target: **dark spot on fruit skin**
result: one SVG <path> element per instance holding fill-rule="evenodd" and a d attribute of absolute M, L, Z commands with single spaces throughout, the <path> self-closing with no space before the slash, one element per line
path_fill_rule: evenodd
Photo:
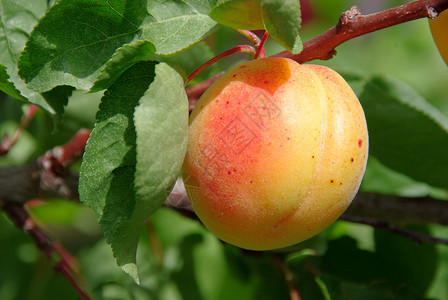
<path fill-rule="evenodd" d="M 231 102 L 227 101 L 226 104 L 229 104 Z"/>
<path fill-rule="evenodd" d="M 360 139 L 359 138 L 358 143 L 359 148 L 361 148 L 363 143 L 363 141 L 364 140 Z"/>
<path fill-rule="evenodd" d="M 354 162 L 354 158 L 351 158 L 351 162 Z"/>
<path fill-rule="evenodd" d="M 341 181 L 339 185 L 341 186 L 343 183 Z"/>
<path fill-rule="evenodd" d="M 268 84 L 270 82 L 266 80 L 265 79 L 264 84 Z"/>
<path fill-rule="evenodd" d="M 315 157 L 313 154 L 312 158 L 314 159 Z"/>
<path fill-rule="evenodd" d="M 236 74 L 235 74 L 231 77 L 236 77 L 238 75 Z"/>
<path fill-rule="evenodd" d="M 334 183 L 334 180 L 330 180 L 330 183 Z"/>
<path fill-rule="evenodd" d="M 228 171 L 228 175 L 231 175 L 231 173 L 232 172 Z"/>

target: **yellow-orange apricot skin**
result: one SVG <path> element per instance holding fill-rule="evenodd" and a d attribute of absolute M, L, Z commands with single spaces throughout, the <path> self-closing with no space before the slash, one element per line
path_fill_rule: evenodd
<path fill-rule="evenodd" d="M 222 240 L 242 248 L 254 250 L 266 250 L 286 247 L 302 241 L 320 232 L 334 222 L 347 208 L 357 192 L 364 173 L 368 154 L 368 132 L 363 110 L 353 91 L 340 75 L 326 67 L 314 65 L 302 65 L 285 58 L 263 58 L 240 64 L 226 73 L 206 91 L 193 111 L 190 120 L 187 155 L 181 172 L 189 198 L 196 213 L 206 227 Z"/>
<path fill-rule="evenodd" d="M 448 10 L 446 10 L 441 12 L 437 18 L 433 20 L 430 19 L 429 22 L 432 35 L 442 57 L 448 66 Z"/>

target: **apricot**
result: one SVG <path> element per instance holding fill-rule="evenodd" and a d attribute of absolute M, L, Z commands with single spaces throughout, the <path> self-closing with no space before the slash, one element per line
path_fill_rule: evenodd
<path fill-rule="evenodd" d="M 429 19 L 430 28 L 434 40 L 438 48 L 440 53 L 446 64 L 448 64 L 448 10 L 446 10 L 441 12 L 437 18 L 433 20 Z"/>
<path fill-rule="evenodd" d="M 364 112 L 357 98 L 349 86 L 340 75 L 328 68 L 316 65 L 301 65 L 287 58 L 263 58 L 244 63 L 231 69 L 212 85 L 201 97 L 191 115 L 190 121 L 187 152 L 182 171 L 182 175 L 189 198 L 196 213 L 205 226 L 218 237 L 224 241 L 242 248 L 257 250 L 265 250 L 285 247 L 302 241 L 320 232 L 334 222 L 346 209 L 356 194 L 365 170 L 368 153 L 368 135 Z"/>

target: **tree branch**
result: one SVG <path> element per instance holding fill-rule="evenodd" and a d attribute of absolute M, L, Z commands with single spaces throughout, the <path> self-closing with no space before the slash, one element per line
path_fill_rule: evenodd
<path fill-rule="evenodd" d="M 85 287 L 83 288 L 84 283 L 77 274 L 76 269 L 71 262 L 73 261 L 72 257 L 62 248 L 62 246 L 52 241 L 52 239 L 38 227 L 30 217 L 23 204 L 21 203 L 8 202 L 3 205 L 2 209 L 15 224 L 19 228 L 24 232 L 30 235 L 34 240 L 36 245 L 48 258 L 53 265 L 54 270 L 64 276 L 74 288 L 83 300 L 90 300 L 89 296 L 85 291 Z"/>
<path fill-rule="evenodd" d="M 411 239 L 420 245 L 423 242 L 428 242 L 432 243 L 448 245 L 448 239 L 439 238 L 424 234 L 414 231 L 399 227 L 395 225 L 383 220 L 371 219 L 352 215 L 348 214 L 344 214 L 340 219 L 350 222 L 368 225 L 376 228 L 394 233 Z"/>
<path fill-rule="evenodd" d="M 346 211 L 345 215 L 357 216 L 372 219 L 378 219 L 387 220 L 392 223 L 403 224 L 412 224 L 427 225 L 431 224 L 448 225 L 448 201 L 439 200 L 428 197 L 411 198 L 360 192 Z"/>
<path fill-rule="evenodd" d="M 24 205 L 27 201 L 34 198 L 51 198 L 55 197 L 69 199 L 78 199 L 78 175 L 70 171 L 70 166 L 82 156 L 90 131 L 82 128 L 67 144 L 52 149 L 30 164 L 25 166 L 4 168 L 0 168 L 0 207 L 13 222 L 24 232 L 32 236 L 36 245 L 50 260 L 54 269 L 65 277 L 83 299 L 88 300 L 89 296 L 85 291 L 84 284 L 72 262 L 73 260 L 69 253 L 60 245 L 52 240 L 42 229 L 38 227 L 30 217 Z"/>
<path fill-rule="evenodd" d="M 382 195 L 373 193 L 359 192 L 347 210 L 340 218 L 342 220 L 369 225 L 381 229 L 385 230 L 410 238 L 417 242 L 428 242 L 444 244 L 448 245 L 448 240 L 434 237 L 405 229 L 394 224 L 419 225 L 428 225 L 433 224 L 448 225 L 448 201 L 439 200 L 428 197 L 413 198 L 409 198 L 386 195 Z M 198 219 L 190 203 L 181 179 L 178 179 L 171 193 L 163 205 L 172 208 L 178 211 L 185 216 L 194 219 Z"/>
<path fill-rule="evenodd" d="M 327 60 L 333 57 L 336 53 L 335 48 L 343 43 L 360 36 L 389 27 L 421 18 L 435 18 L 442 11 L 448 9 L 448 0 L 420 0 L 380 12 L 367 15 L 362 15 L 356 6 L 341 14 L 338 24 L 323 33 L 304 43 L 302 52 L 296 55 L 294 55 L 287 50 L 272 56 L 275 57 L 283 57 L 293 59 L 299 63 L 303 63 L 318 59 L 323 60 Z M 193 109 L 198 99 L 207 88 L 224 73 L 220 73 L 209 79 L 199 84 L 186 89 L 190 104 L 190 111 Z"/>
<path fill-rule="evenodd" d="M 90 133 L 88 129 L 81 129 L 76 134 L 71 141 L 64 145 L 56 147 L 48 151 L 36 160 L 25 166 L 17 166 L 4 168 L 0 168 L 0 207 L 2 202 L 7 202 L 24 203 L 33 198 L 39 198 L 43 199 L 54 198 L 61 198 L 65 199 L 78 200 L 78 174 L 69 170 L 73 163 L 81 158 L 84 151 L 85 145 Z"/>
<path fill-rule="evenodd" d="M 284 57 L 292 59 L 300 63 L 302 63 L 317 59 L 323 60 L 327 60 L 333 57 L 336 53 L 335 48 L 341 44 L 347 41 L 360 36 L 389 27 L 421 18 L 435 18 L 442 11 L 448 8 L 448 0 L 420 0 L 380 12 L 367 15 L 362 15 L 358 8 L 354 6 L 340 16 L 338 24 L 323 33 L 304 43 L 304 48 L 302 52 L 296 55 L 291 54 L 288 50 L 273 56 L 278 57 Z"/>

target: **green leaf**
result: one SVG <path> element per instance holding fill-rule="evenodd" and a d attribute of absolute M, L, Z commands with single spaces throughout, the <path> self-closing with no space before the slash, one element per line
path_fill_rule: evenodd
<path fill-rule="evenodd" d="M 299 31 L 301 23 L 301 19 L 300 0 L 262 0 L 261 3 L 264 26 L 271 37 L 288 50 L 294 54 L 301 52 L 303 48 L 303 45 L 299 35 Z"/>
<path fill-rule="evenodd" d="M 111 244 L 115 256 L 119 265 L 137 281 L 138 277 L 135 262 L 135 254 L 141 229 L 145 221 L 160 207 L 171 191 L 180 171 L 186 151 L 189 107 L 188 100 L 184 87 L 184 81 L 175 69 L 164 63 L 160 63 L 155 67 L 156 76 L 146 93 L 140 100 L 134 114 L 134 119 L 137 135 L 137 163 L 135 175 L 136 204 L 130 219 L 122 224 L 112 239 Z"/>
<path fill-rule="evenodd" d="M 186 142 L 188 123 L 188 100 L 185 92 L 183 79 L 174 69 L 165 63 L 139 62 L 124 72 L 120 78 L 106 91 L 101 103 L 96 123 L 86 147 L 80 175 L 80 198 L 97 213 L 101 227 L 120 267 L 138 281 L 136 262 L 136 251 L 141 230 L 144 223 L 164 201 L 172 188 L 180 170 L 186 150 Z"/>
<path fill-rule="evenodd" d="M 26 98 L 22 96 L 18 90 L 15 87 L 13 82 L 9 81 L 10 76 L 9 75 L 6 71 L 6 66 L 0 64 L 0 90 L 4 92 L 14 98 L 19 100 L 23 100 L 26 101 Z"/>
<path fill-rule="evenodd" d="M 104 0 L 61 0 L 51 7 L 35 28 L 28 41 L 19 61 L 19 74 L 28 84 L 29 88 L 39 92 L 47 91 L 58 85 L 70 85 L 87 92 L 105 64 L 110 58 L 118 47 L 133 40 L 146 13 L 146 0 L 119 0 L 111 2 Z"/>
<path fill-rule="evenodd" d="M 67 102 L 67 98 L 60 98 L 54 102 L 55 98 L 51 96 L 52 92 L 43 95 L 28 88 L 23 80 L 18 76 L 17 62 L 31 31 L 39 19 L 45 12 L 47 8 L 47 0 L 31 1 L 24 0 L 10 1 L 0 0 L 0 22 L 2 25 L 0 28 L 0 49 L 5 49 L 5 51 L 0 51 L 0 64 L 4 65 L 7 69 L 0 71 L 3 75 L 0 75 L 4 83 L 1 89 L 17 99 L 23 100 L 27 99 L 28 101 L 37 105 L 49 113 L 59 121 L 60 115 L 64 110 L 64 106 Z M 50 102 L 46 101 L 50 98 Z"/>
<path fill-rule="evenodd" d="M 401 286 L 397 287 L 388 282 L 374 282 L 367 284 L 361 284 L 338 280 L 330 276 L 323 276 L 318 279 L 324 284 L 329 295 L 331 295 L 331 299 L 369 300 L 427 300 L 428 298 L 424 297 L 408 286 Z"/>
<path fill-rule="evenodd" d="M 81 167 L 79 186 L 80 200 L 86 204 L 96 212 L 103 232 L 109 244 L 114 239 L 118 227 L 131 218 L 136 204 L 136 197 L 134 185 L 136 166 L 136 133 L 133 118 L 135 108 L 154 78 L 155 63 L 151 62 L 140 62 L 125 71 L 119 79 L 105 92 L 96 117 L 96 123 L 87 144 Z"/>
<path fill-rule="evenodd" d="M 11 77 L 11 81 L 15 82 L 17 75 L 17 61 L 23 49 L 31 31 L 39 19 L 45 12 L 47 8 L 47 0 L 41 0 L 32 1 L 24 0 L 16 0 L 14 1 L 0 0 L 0 22 L 2 26 L 0 26 L 0 50 L 0 63 L 7 67 L 8 73 Z"/>
<path fill-rule="evenodd" d="M 212 6 L 215 1 L 205 0 L 189 0 L 175 1 L 153 0 L 148 3 L 148 15 L 145 19 L 142 25 L 140 39 L 150 40 L 155 46 L 157 54 L 162 55 L 170 55 L 185 49 L 203 38 L 216 28 L 216 22 L 211 19 L 208 15 Z"/>
<path fill-rule="evenodd" d="M 225 0 L 219 2 L 210 12 L 210 17 L 221 24 L 233 28 L 253 30 L 264 29 L 264 26 L 261 9 L 260 2 L 259 0 Z"/>
<path fill-rule="evenodd" d="M 271 37 L 288 50 L 295 54 L 299 53 L 303 48 L 302 42 L 299 35 L 299 31 L 301 22 L 300 0 L 260 0 L 256 1 L 250 0 L 225 0 L 220 2 L 211 10 L 210 14 L 211 18 L 224 25 L 232 28 L 253 30 L 260 29 L 265 29 Z"/>
<path fill-rule="evenodd" d="M 28 41 L 19 61 L 19 75 L 27 81 L 28 87 L 38 92 L 47 91 L 58 85 L 69 85 L 84 91 L 96 91 L 106 88 L 127 68 L 136 62 L 155 52 L 165 55 L 181 51 L 206 36 L 217 24 L 207 16 L 213 1 L 206 0 L 170 1 L 120 0 L 111 2 L 104 0 L 61 0 L 51 7 L 47 13 L 39 22 Z M 150 42 L 156 46 L 155 50 Z"/>
<path fill-rule="evenodd" d="M 375 156 L 370 156 L 367 165 L 366 171 L 363 178 L 361 189 L 366 192 L 387 194 L 405 197 L 425 197 L 427 196 L 435 198 L 448 200 L 448 191 L 438 188 L 436 188 L 422 182 L 418 182 L 403 174 L 386 167 L 377 160 Z"/>
<path fill-rule="evenodd" d="M 52 110 L 54 112 L 53 116 L 54 125 L 61 123 L 63 112 L 64 114 L 64 109 L 68 102 L 68 99 L 71 95 L 74 89 L 73 87 L 69 86 L 62 85 L 56 87 L 50 91 L 42 93 L 41 94 L 47 104 Z M 54 131 L 57 129 L 54 127 Z"/>
<path fill-rule="evenodd" d="M 131 43 L 125 45 L 117 49 L 111 58 L 106 64 L 97 78 L 93 86 L 90 90 L 90 92 L 94 92 L 102 90 L 108 88 L 126 69 L 130 67 L 137 62 L 155 52 L 155 47 L 151 42 L 142 40 L 138 40 Z"/>
<path fill-rule="evenodd" d="M 379 230 L 375 230 L 375 239 L 376 251 L 382 261 L 388 268 L 387 274 L 389 281 L 393 283 L 397 286 L 406 286 L 411 287 L 417 291 L 423 296 L 430 286 L 436 274 L 438 263 L 438 257 L 435 244 L 429 243 L 416 244 L 413 240 L 392 233 Z M 421 232 L 425 234 L 430 234 L 429 230 L 425 227 L 422 226 L 418 227 L 409 227 L 410 230 Z"/>
<path fill-rule="evenodd" d="M 370 151 L 381 163 L 390 168 L 409 176 L 414 179 L 437 187 L 448 188 L 448 158 L 447 154 L 448 144 L 448 119 L 440 112 L 426 101 L 409 86 L 397 80 L 377 77 L 367 83 L 360 99 L 364 109 L 369 129 Z"/>
<path fill-rule="evenodd" d="M 355 240 L 346 236 L 329 242 L 328 252 L 322 257 L 320 263 L 316 263 L 315 267 L 320 268 L 319 273 L 315 274 L 320 276 L 317 283 L 323 293 L 327 292 L 332 299 L 351 299 L 355 300 L 398 299 L 402 300 L 415 299 L 423 299 L 423 293 L 415 288 L 414 283 L 420 276 L 420 271 L 418 267 L 424 265 L 428 259 L 428 266 L 423 267 L 423 276 L 433 276 L 425 270 L 433 270 L 435 253 L 431 251 L 423 250 L 419 251 L 417 246 L 410 240 L 386 232 L 388 239 L 376 240 L 376 252 L 363 250 L 358 247 Z M 412 273 L 405 276 L 401 276 L 404 272 Z M 308 298 L 303 296 L 303 299 L 316 299 L 316 297 Z M 409 263 L 409 267 L 403 266 Z"/>

